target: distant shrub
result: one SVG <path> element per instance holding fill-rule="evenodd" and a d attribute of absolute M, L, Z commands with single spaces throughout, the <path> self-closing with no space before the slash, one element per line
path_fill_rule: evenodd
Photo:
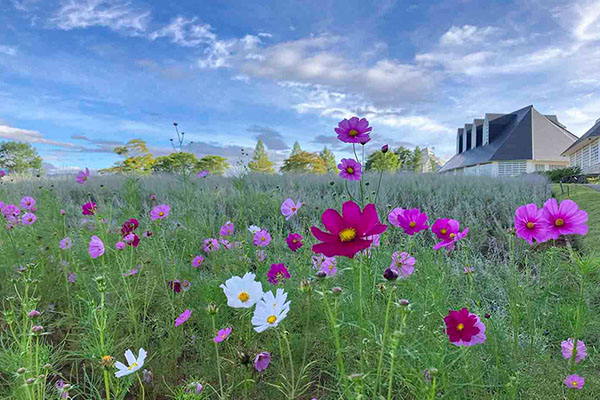
<path fill-rule="evenodd" d="M 560 182 L 565 178 L 576 175 L 581 175 L 582 171 L 580 167 L 566 167 L 568 168 L 554 169 L 556 170 L 547 171 L 544 173 L 551 181 L 556 183 Z"/>

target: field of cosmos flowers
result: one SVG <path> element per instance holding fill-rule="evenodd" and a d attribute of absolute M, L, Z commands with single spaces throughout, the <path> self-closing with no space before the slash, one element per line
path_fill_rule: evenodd
<path fill-rule="evenodd" d="M 571 200 L 556 201 L 545 178 L 537 176 L 503 179 L 425 174 L 363 175 L 361 148 L 373 134 L 366 119 L 342 120 L 335 130 L 339 140 L 354 148 L 355 157 L 341 160 L 339 176 L 275 176 L 242 174 L 229 178 L 201 175 L 151 176 L 90 176 L 87 170 L 74 177 L 10 182 L 6 175 L 0 188 L 2 227 L 0 231 L 0 398 L 9 399 L 482 399 L 600 399 L 600 378 L 596 354 L 600 339 L 600 261 L 593 248 L 583 246 L 581 237 L 587 233 L 587 213 Z"/>

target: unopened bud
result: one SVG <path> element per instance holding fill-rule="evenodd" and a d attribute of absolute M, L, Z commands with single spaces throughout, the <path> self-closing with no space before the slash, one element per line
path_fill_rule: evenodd
<path fill-rule="evenodd" d="M 304 293 L 310 293 L 312 290 L 312 286 L 311 282 L 306 279 L 302 279 L 300 283 L 300 290 Z"/>
<path fill-rule="evenodd" d="M 34 334 L 38 334 L 42 333 L 44 328 L 43 327 L 38 325 L 34 325 L 31 329 L 31 330 Z"/>
<path fill-rule="evenodd" d="M 17 371 L 18 374 L 22 374 L 26 372 L 26 369 L 22 367 L 20 368 L 18 368 Z"/>
<path fill-rule="evenodd" d="M 382 153 L 384 153 L 384 154 L 388 152 L 389 148 L 390 147 L 386 144 L 384 145 L 383 145 L 381 149 Z"/>
<path fill-rule="evenodd" d="M 35 318 L 39 317 L 40 313 L 40 312 L 36 310 L 32 310 L 26 315 L 30 318 Z"/>
<path fill-rule="evenodd" d="M 30 385 L 34 383 L 35 382 L 35 378 L 29 378 L 24 382 L 28 385 Z"/>
<path fill-rule="evenodd" d="M 342 288 L 340 287 L 333 287 L 331 290 L 333 294 L 341 294 L 342 292 Z"/>
<path fill-rule="evenodd" d="M 322 279 L 326 277 L 327 275 L 328 274 L 324 271 L 319 271 L 316 273 L 316 277 L 320 279 Z"/>
<path fill-rule="evenodd" d="M 384 278 L 389 281 L 395 281 L 398 277 L 398 272 L 397 272 L 393 269 L 389 267 L 384 271 L 383 276 Z"/>
<path fill-rule="evenodd" d="M 206 308 L 206 312 L 210 315 L 214 315 L 218 313 L 219 309 L 218 305 L 216 303 L 212 302 Z"/>

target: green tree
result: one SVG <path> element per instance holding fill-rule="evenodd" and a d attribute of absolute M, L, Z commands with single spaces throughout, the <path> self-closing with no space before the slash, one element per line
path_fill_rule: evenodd
<path fill-rule="evenodd" d="M 418 172 L 422 171 L 423 155 L 423 154 L 419 146 L 416 146 L 413 152 L 411 161 L 412 171 L 417 172 Z"/>
<path fill-rule="evenodd" d="M 223 175 L 229 167 L 228 161 L 224 157 L 213 155 L 208 155 L 203 157 L 198 161 L 196 170 L 201 171 L 205 170 L 209 171 L 212 175 Z"/>
<path fill-rule="evenodd" d="M 290 157 L 298 154 L 302 152 L 303 152 L 298 141 L 297 140 L 294 144 L 291 152 Z"/>
<path fill-rule="evenodd" d="M 335 155 L 325 146 L 323 150 L 320 154 L 320 156 L 323 160 L 325 162 L 326 168 L 328 173 L 337 173 L 337 167 L 335 157 Z"/>
<path fill-rule="evenodd" d="M 124 146 L 116 147 L 113 151 L 117 154 L 125 158 L 122 162 L 117 162 L 114 166 L 107 169 L 100 170 L 100 172 L 111 172 L 115 173 L 130 172 L 145 174 L 151 173 L 154 162 L 153 156 L 148 149 L 146 143 L 141 139 L 132 139 Z"/>
<path fill-rule="evenodd" d="M 5 142 L 0 145 L 0 168 L 6 169 L 10 172 L 17 173 L 25 173 L 34 170 L 41 170 L 42 166 L 42 160 L 35 149 L 28 143 L 18 142 L 14 142 Z"/>
<path fill-rule="evenodd" d="M 273 164 L 269 159 L 262 140 L 258 140 L 252 158 L 252 160 L 248 162 L 248 167 L 250 171 L 260 173 L 266 173 L 270 174 L 274 173 Z"/>
<path fill-rule="evenodd" d="M 288 173 L 301 173 L 324 174 L 327 172 L 327 167 L 323 159 L 318 154 L 302 151 L 301 152 L 291 156 L 285 160 L 283 165 L 280 169 L 281 172 Z"/>
<path fill-rule="evenodd" d="M 399 161 L 398 156 L 394 153 L 388 152 L 384 153 L 380 150 L 374 152 L 369 155 L 365 164 L 365 168 L 367 171 L 372 170 L 380 172 L 396 172 L 399 166 Z"/>
<path fill-rule="evenodd" d="M 412 152 L 408 149 L 403 146 L 398 147 L 393 153 L 397 155 L 399 163 L 399 168 L 407 170 L 407 169 L 411 169 L 412 156 Z"/>
<path fill-rule="evenodd" d="M 199 161 L 193 153 L 185 152 L 176 152 L 168 155 L 156 158 L 152 166 L 152 170 L 155 172 L 172 173 L 179 173 L 188 174 L 197 170 Z"/>

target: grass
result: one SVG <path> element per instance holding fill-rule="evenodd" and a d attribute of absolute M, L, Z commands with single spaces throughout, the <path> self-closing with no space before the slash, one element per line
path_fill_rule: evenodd
<path fill-rule="evenodd" d="M 72 385 L 68 393 L 74 399 L 104 399 L 133 399 L 154 399 L 190 399 L 199 397 L 185 390 L 193 381 L 204 384 L 202 398 L 211 399 L 543 399 L 596 399 L 600 388 L 595 349 L 600 344 L 599 263 L 590 246 L 532 248 L 510 233 L 515 207 L 531 202 L 542 204 L 553 188 L 543 178 L 487 179 L 425 175 L 385 175 L 377 206 L 382 221 L 393 207 L 420 207 L 430 218 L 453 217 L 472 230 L 451 255 L 431 250 L 435 241 L 429 231 L 410 238 L 391 225 L 369 257 L 337 260 L 337 277 L 315 280 L 312 261 L 310 225 L 320 225 L 320 216 L 326 208 L 340 208 L 346 197 L 343 184 L 335 177 L 291 176 L 249 176 L 229 179 L 214 177 L 189 182 L 170 177 L 96 177 L 83 186 L 68 180 L 41 179 L 0 185 L 0 200 L 17 204 L 24 194 L 37 198 L 37 223 L 0 232 L 0 288 L 3 316 L 0 325 L 0 399 L 57 399 L 55 384 L 60 378 Z M 228 308 L 220 285 L 233 275 L 255 272 L 265 291 L 276 289 L 265 280 L 269 265 L 282 262 L 289 268 L 292 277 L 282 285 L 292 305 L 283 323 L 258 335 L 249 323 L 253 311 Z M 443 331 L 445 314 L 464 306 L 481 317 L 487 328 L 487 342 L 470 348 L 453 346 Z M 105 354 L 123 362 L 125 349 L 149 351 L 144 367 L 154 375 L 151 381 L 140 381 L 133 375 L 116 380 L 114 367 L 101 364 Z M 202 240 L 218 236 L 219 227 L 228 220 L 234 221 L 240 248 L 209 253 L 198 271 L 191 266 L 192 257 L 202 253 Z M 390 284 L 381 277 L 394 251 L 408 251 L 418 260 L 412 277 Z M 137 232 L 152 231 L 152 237 L 142 237 L 139 247 L 115 251 L 122 221 L 135 217 L 141 221 Z M 561 357 L 560 342 L 572 336 L 587 343 L 589 358 L 575 365 Z M 260 262 L 247 227 L 252 224 L 268 229 L 273 239 Z M 306 203 L 289 222 L 282 217 L 278 208 L 287 196 Z M 161 223 L 149 221 L 148 213 L 154 204 L 170 203 L 173 212 Z M 86 251 L 91 235 L 99 236 L 107 246 L 104 256 L 92 260 Z M 563 386 L 563 378 L 573 370 L 586 378 L 585 389 L 576 392 Z M 271 365 L 261 374 L 252 369 L 251 360 L 262 350 L 272 353 Z M 303 234 L 305 246 L 293 254 L 284 242 L 289 231 Z M 98 204 L 98 217 L 83 221 L 81 205 L 91 200 Z M 174 293 L 167 285 L 171 279 L 190 280 L 191 290 Z M 216 346 L 212 340 L 219 328 L 234 327 L 230 338 Z M 188 307 L 193 315 L 185 324 L 174 328 L 174 319 Z M 61 251 L 57 243 L 68 235 L 73 241 L 72 249 Z M 44 326 L 42 336 L 31 335 L 32 325 Z M 26 315 L 32 308 L 43 312 L 35 321 Z M 369 176 L 369 197 L 379 177 Z M 219 310 L 214 316 L 205 311 L 213 302 Z M 136 266 L 141 271 L 134 276 L 122 276 Z M 474 274 L 464 275 L 464 266 L 475 266 Z"/>
<path fill-rule="evenodd" d="M 583 185 L 573 184 L 564 184 L 562 192 L 559 183 L 552 186 L 556 199 L 564 199 L 569 198 L 578 203 L 581 208 L 587 211 L 589 220 L 588 221 L 589 230 L 588 234 L 583 240 L 585 246 L 590 249 L 598 249 L 600 241 L 600 192 Z"/>

